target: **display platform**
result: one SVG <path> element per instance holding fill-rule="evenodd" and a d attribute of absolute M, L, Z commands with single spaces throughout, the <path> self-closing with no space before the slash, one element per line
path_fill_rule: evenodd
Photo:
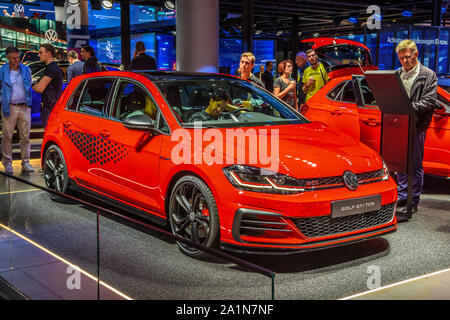
<path fill-rule="evenodd" d="M 2 176 L 0 194 L 3 213 L 6 203 L 10 203 L 14 230 L 44 248 L 95 276 L 99 274 L 101 281 L 132 299 L 166 300 L 181 299 L 209 300 L 214 299 L 233 300 L 248 299 L 265 300 L 272 299 L 271 279 L 232 263 L 218 259 L 203 261 L 188 257 L 181 253 L 172 239 L 132 222 L 106 215 L 99 218 L 99 244 L 97 253 L 97 213 L 81 205 L 72 203 L 67 204 L 52 202 L 46 192 Z M 372 290 L 374 285 L 381 287 L 448 269 L 450 265 L 448 252 L 450 216 L 450 185 L 448 181 L 426 177 L 424 190 L 417 214 L 407 223 L 399 224 L 397 232 L 386 236 L 346 246 L 286 256 L 274 256 L 234 254 L 237 258 L 245 260 L 275 272 L 274 287 L 274 299 L 279 300 L 340 299 Z M 42 253 L 29 255 L 32 244 L 11 246 L 17 240 L 7 240 L 2 256 L 1 273 L 10 273 L 11 263 L 16 264 L 26 255 L 27 259 L 42 257 Z M 57 280 L 64 286 L 71 274 L 55 276 L 53 272 L 43 271 L 37 278 L 41 286 L 52 288 L 48 283 Z M 33 162 L 37 172 L 27 175 L 20 173 L 20 177 L 42 185 L 38 164 Z M 27 265 L 42 268 L 48 263 L 28 260 Z M 402 299 L 402 297 L 382 296 L 384 289 L 374 299 Z M 25 288 L 19 282 L 14 282 L 15 277 L 10 277 L 19 290 Z M 82 278 L 81 288 L 90 286 L 87 281 Z M 30 299 L 44 298 L 41 291 L 41 296 L 31 294 Z M 15 161 L 15 172 L 19 172 L 20 163 Z M 84 297 L 88 299 L 97 299 L 96 295 Z M 360 299 L 372 299 L 361 294 Z M 374 276 L 379 276 L 379 283 L 375 281 Z M 424 282 L 427 286 L 437 282 Z M 415 299 L 409 295 L 403 299 Z M 443 297 L 448 297 L 446 290 Z"/>

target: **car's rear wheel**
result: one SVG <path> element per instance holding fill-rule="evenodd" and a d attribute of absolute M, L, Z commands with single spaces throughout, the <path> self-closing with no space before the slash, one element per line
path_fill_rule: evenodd
<path fill-rule="evenodd" d="M 52 189 L 61 193 L 67 193 L 69 181 L 66 163 L 63 155 L 59 147 L 55 145 L 51 145 L 47 150 L 44 157 L 43 173 L 43 177 L 47 188 Z M 63 201 L 66 199 L 50 192 L 51 199 L 57 201 Z"/>
<path fill-rule="evenodd" d="M 172 231 L 174 234 L 200 245 L 213 248 L 218 246 L 220 236 L 218 210 L 213 194 L 205 183 L 200 179 L 194 176 L 184 176 L 177 181 L 173 188 L 170 196 L 169 209 L 169 218 Z M 178 246 L 183 253 L 196 258 L 206 258 L 210 256 L 203 251 L 191 245 L 178 241 Z"/>

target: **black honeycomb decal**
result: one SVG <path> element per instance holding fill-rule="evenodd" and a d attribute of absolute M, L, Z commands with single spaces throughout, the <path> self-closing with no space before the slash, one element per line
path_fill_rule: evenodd
<path fill-rule="evenodd" d="M 65 132 L 74 145 L 91 164 L 105 165 L 109 162 L 117 163 L 126 157 L 130 154 L 126 147 L 115 142 L 112 142 L 102 137 L 97 137 L 77 131 L 72 130 L 65 128 Z"/>

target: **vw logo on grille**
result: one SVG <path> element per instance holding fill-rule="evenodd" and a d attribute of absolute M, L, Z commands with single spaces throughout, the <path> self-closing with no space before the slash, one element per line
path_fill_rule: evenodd
<path fill-rule="evenodd" d="M 358 179 L 356 175 L 353 172 L 349 171 L 345 171 L 343 175 L 343 179 L 345 184 L 348 189 L 353 191 L 357 189 L 358 185 Z"/>

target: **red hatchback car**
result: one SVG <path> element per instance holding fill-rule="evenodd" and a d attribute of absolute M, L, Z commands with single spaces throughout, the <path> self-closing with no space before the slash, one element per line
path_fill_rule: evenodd
<path fill-rule="evenodd" d="M 319 56 L 330 72 L 331 81 L 316 93 L 303 107 L 302 112 L 308 119 L 321 122 L 333 129 L 347 134 L 361 141 L 376 151 L 380 152 L 381 120 L 381 114 L 371 90 L 363 76 L 363 71 L 377 69 L 376 66 L 371 65 L 372 61 L 367 47 L 360 43 L 349 40 L 328 38 L 317 38 L 303 41 L 314 47 Z M 426 174 L 450 178 L 450 96 L 447 91 L 438 86 L 438 99 L 432 121 L 426 135 L 423 167 Z"/>
<path fill-rule="evenodd" d="M 234 77 L 215 74 L 196 74 L 153 72 L 102 72 L 74 78 L 63 93 L 50 116 L 43 141 L 42 164 L 46 186 L 63 193 L 84 192 L 163 224 L 169 223 L 173 233 L 199 244 L 242 252 L 286 253 L 345 244 L 379 236 L 396 230 L 396 186 L 379 154 L 352 138 L 331 130 L 321 123 L 311 122 L 257 85 Z M 180 241 L 178 245 L 185 254 L 198 257 L 203 255 L 201 251 Z"/>

